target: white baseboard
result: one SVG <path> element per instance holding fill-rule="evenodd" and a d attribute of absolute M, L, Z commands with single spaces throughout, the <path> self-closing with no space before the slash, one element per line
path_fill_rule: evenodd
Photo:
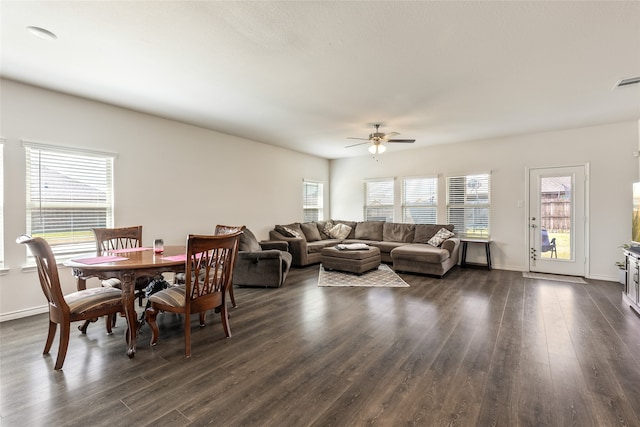
<path fill-rule="evenodd" d="M 6 321 L 18 319 L 48 312 L 48 305 L 43 305 L 45 306 L 36 307 L 28 309 L 16 311 L 8 313 L 0 314 L 0 323 Z"/>

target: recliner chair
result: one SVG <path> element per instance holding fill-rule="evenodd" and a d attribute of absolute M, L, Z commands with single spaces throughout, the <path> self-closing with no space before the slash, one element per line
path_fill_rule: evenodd
<path fill-rule="evenodd" d="M 267 287 L 279 287 L 283 285 L 290 268 L 292 260 L 292 256 L 288 251 L 288 243 L 284 241 L 266 241 L 258 242 L 255 236 L 249 229 L 245 229 L 243 234 L 240 237 L 239 250 L 233 276 L 233 286 Z"/>

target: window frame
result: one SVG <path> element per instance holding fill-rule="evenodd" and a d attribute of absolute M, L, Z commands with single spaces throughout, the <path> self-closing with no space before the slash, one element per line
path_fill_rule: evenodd
<path fill-rule="evenodd" d="M 22 140 L 25 152 L 26 232 L 31 235 L 45 237 L 57 259 L 66 260 L 77 254 L 95 250 L 95 243 L 91 228 L 98 227 L 114 227 L 114 164 L 118 154 L 28 141 Z M 27 264 L 33 264 L 34 258 L 27 250 Z M 51 238 L 56 234 L 58 239 Z"/>
<path fill-rule="evenodd" d="M 364 181 L 364 200 L 363 215 L 364 221 L 377 221 L 394 222 L 395 212 L 395 177 L 387 178 L 368 179 Z M 390 189 L 391 192 L 390 197 L 387 193 L 384 197 L 383 203 L 391 200 L 391 203 L 384 203 L 373 204 L 374 200 L 370 200 L 370 186 L 373 186 L 377 184 L 382 184 L 387 186 L 386 190 Z M 383 191 L 385 190 L 382 185 L 380 185 L 378 191 Z M 378 212 L 378 215 L 370 215 L 369 212 Z M 388 213 L 384 211 L 388 209 Z M 385 215 L 380 215 L 381 213 Z"/>
<path fill-rule="evenodd" d="M 478 238 L 486 239 L 490 238 L 491 224 L 491 172 L 483 172 L 463 175 L 449 176 L 446 178 L 447 200 L 447 222 L 455 226 L 454 232 L 461 237 Z M 480 180 L 474 187 L 482 189 L 486 189 L 486 191 L 476 191 L 475 197 L 476 201 L 468 198 L 468 187 L 471 191 L 475 190 L 470 186 L 471 180 Z M 474 216 L 472 222 L 467 222 L 467 217 L 470 211 Z M 462 186 L 458 183 L 452 181 L 464 179 L 465 184 Z M 480 215 L 479 219 L 474 218 L 476 214 Z M 487 196 L 479 199 L 480 194 Z M 452 190 L 456 190 L 457 194 L 452 194 Z M 462 213 L 462 222 L 460 219 L 460 213 Z M 476 228 L 477 224 L 481 227 Z"/>
<path fill-rule="evenodd" d="M 303 179 L 302 198 L 303 196 L 303 222 L 323 221 L 324 217 L 324 183 L 321 181 L 307 179 Z M 306 191 L 311 187 L 316 187 L 317 189 L 316 204 L 307 204 L 310 200 L 307 195 L 310 194 Z M 312 212 L 315 211 L 317 215 L 308 215 L 308 212 Z"/>
<path fill-rule="evenodd" d="M 402 215 L 402 223 L 423 224 L 438 224 L 438 188 L 439 182 L 437 175 L 427 175 L 423 176 L 402 177 L 401 202 L 400 207 Z M 432 181 L 425 186 L 430 186 L 433 190 L 432 192 L 426 191 L 425 198 L 432 194 L 432 201 L 423 203 L 412 203 L 407 201 L 407 181 Z M 408 211 L 413 209 L 417 209 L 426 212 L 426 216 L 432 217 L 432 222 L 416 222 L 411 215 L 409 215 Z M 421 195 L 417 194 L 412 197 L 418 197 Z"/>

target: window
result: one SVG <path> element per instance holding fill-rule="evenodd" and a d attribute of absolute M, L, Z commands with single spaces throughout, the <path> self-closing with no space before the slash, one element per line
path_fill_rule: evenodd
<path fill-rule="evenodd" d="M 425 224 L 437 224 L 437 177 L 416 177 L 414 178 L 407 178 L 403 179 L 402 199 L 402 214 L 404 223 Z"/>
<path fill-rule="evenodd" d="M 364 217 L 365 221 L 373 221 L 377 220 L 382 221 L 393 222 L 394 206 L 394 180 L 390 177 L 389 179 L 373 180 L 369 180 L 365 181 L 365 198 Z"/>
<path fill-rule="evenodd" d="M 27 231 L 30 235 L 46 238 L 55 255 L 69 256 L 76 253 L 95 250 L 94 238 L 91 229 L 95 227 L 113 227 L 113 166 L 114 154 L 102 153 L 24 142 L 26 153 L 26 197 Z"/>
<path fill-rule="evenodd" d="M 4 138 L 0 138 L 0 268 L 4 267 L 4 222 L 3 218 L 4 206 L 4 198 L 3 191 L 4 187 L 3 183 L 4 171 L 3 152 L 4 142 L 5 142 Z"/>
<path fill-rule="evenodd" d="M 455 225 L 455 230 L 459 235 L 469 237 L 489 237 L 490 213 L 490 174 L 479 174 L 477 175 L 472 175 L 453 177 L 447 177 L 447 199 L 448 223 Z"/>
<path fill-rule="evenodd" d="M 323 183 L 319 182 L 304 180 L 303 183 L 303 221 L 306 222 L 318 221 L 323 219 Z"/>

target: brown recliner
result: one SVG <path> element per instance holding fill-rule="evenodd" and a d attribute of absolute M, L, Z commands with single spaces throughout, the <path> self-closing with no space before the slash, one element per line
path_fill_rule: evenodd
<path fill-rule="evenodd" d="M 234 286 L 268 287 L 279 287 L 283 285 L 290 268 L 292 260 L 292 256 L 287 250 L 289 245 L 284 241 L 266 241 L 258 242 L 255 236 L 249 229 L 245 229 L 240 238 L 239 250 L 233 277 L 233 282 Z"/>

